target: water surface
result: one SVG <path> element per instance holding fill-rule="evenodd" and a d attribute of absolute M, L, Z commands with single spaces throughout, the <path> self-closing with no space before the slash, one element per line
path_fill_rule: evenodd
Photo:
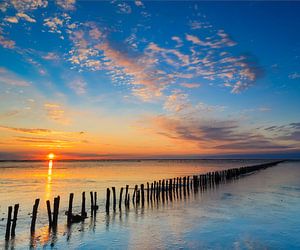
<path fill-rule="evenodd" d="M 116 212 L 106 216 L 104 212 L 104 195 L 106 187 L 130 185 L 151 182 L 158 179 L 189 175 L 227 168 L 256 164 L 256 161 L 218 161 L 169 161 L 113 162 L 54 162 L 52 169 L 49 174 L 49 165 L 40 162 L 30 163 L 1 163 L 0 172 L 0 194 L 1 216 L 5 218 L 8 204 L 13 205 L 15 200 L 20 202 L 20 212 L 17 230 L 17 238 L 8 245 L 26 249 L 32 244 L 36 248 L 46 247 L 69 248 L 73 249 L 126 248 L 134 249 L 149 248 L 172 249 L 176 248 L 259 249 L 296 249 L 300 247 L 298 236 L 300 229 L 300 219 L 299 215 L 300 203 L 300 162 L 287 162 L 207 191 L 195 194 L 191 192 L 190 196 L 179 198 L 164 204 L 147 204 L 144 209 L 131 207 L 129 211 Z M 100 209 L 95 218 L 88 218 L 84 223 L 74 224 L 69 230 L 66 226 L 66 218 L 63 214 L 67 206 L 69 192 L 75 192 L 74 211 L 80 212 L 80 199 L 81 191 L 98 191 Z M 61 195 L 61 210 L 57 235 L 49 234 L 48 230 L 44 204 L 46 199 L 51 199 L 57 194 Z M 35 197 L 41 198 L 36 235 L 32 240 L 29 235 L 30 214 Z M 4 239 L 5 219 L 0 224 L 1 233 L 0 237 Z"/>

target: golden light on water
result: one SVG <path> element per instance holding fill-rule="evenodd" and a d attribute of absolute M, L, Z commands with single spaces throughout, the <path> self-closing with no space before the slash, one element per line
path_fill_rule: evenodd
<path fill-rule="evenodd" d="M 48 173 L 46 186 L 45 199 L 48 200 L 50 198 L 51 190 L 52 173 L 53 162 L 52 158 L 51 160 L 50 158 L 48 165 Z M 49 155 L 48 156 L 49 158 Z"/>

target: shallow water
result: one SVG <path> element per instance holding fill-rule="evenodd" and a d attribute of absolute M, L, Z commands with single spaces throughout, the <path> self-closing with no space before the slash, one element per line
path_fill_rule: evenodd
<path fill-rule="evenodd" d="M 158 161 L 126 162 L 54 162 L 51 175 L 49 180 L 48 168 L 42 163 L 1 163 L 0 192 L 1 216 L 6 217 L 7 204 L 13 205 L 15 200 L 20 202 L 20 212 L 17 229 L 17 236 L 14 241 L 9 242 L 8 247 L 14 246 L 18 249 L 23 248 L 28 249 L 31 244 L 38 248 L 51 248 L 51 243 L 54 248 L 87 249 L 111 248 L 148 249 L 200 248 L 209 249 L 296 249 L 300 247 L 300 241 L 298 237 L 300 230 L 300 162 L 286 162 L 230 183 L 225 184 L 213 189 L 195 194 L 191 192 L 188 198 L 181 197 L 165 204 L 154 204 L 136 209 L 131 204 L 130 211 L 111 213 L 108 217 L 104 213 L 103 197 L 106 187 L 138 184 L 160 179 L 195 174 L 218 169 L 257 164 L 253 161 L 222 161 Z M 100 209 L 95 218 L 89 218 L 83 223 L 73 224 L 69 230 L 66 226 L 66 217 L 62 214 L 66 209 L 69 191 L 75 192 L 74 211 L 80 212 L 80 197 L 81 191 L 98 191 Z M 58 231 L 56 235 L 49 234 L 48 230 L 44 204 L 46 199 L 51 198 L 57 194 L 61 195 L 61 205 Z M 36 237 L 31 239 L 29 235 L 30 220 L 29 216 L 35 197 L 41 198 L 41 205 L 39 211 Z M 4 239 L 5 219 L 0 224 L 1 238 Z M 0 247 L 5 245 L 2 241 Z"/>

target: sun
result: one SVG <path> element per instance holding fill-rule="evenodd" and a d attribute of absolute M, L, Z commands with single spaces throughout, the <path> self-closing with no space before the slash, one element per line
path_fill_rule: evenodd
<path fill-rule="evenodd" d="M 55 158 L 55 154 L 53 153 L 49 153 L 47 157 L 48 157 L 49 160 L 53 160 Z"/>

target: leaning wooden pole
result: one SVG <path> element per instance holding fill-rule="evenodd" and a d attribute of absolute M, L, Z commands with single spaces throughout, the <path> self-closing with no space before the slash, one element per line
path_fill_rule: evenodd
<path fill-rule="evenodd" d="M 17 223 L 17 217 L 19 208 L 19 204 L 15 204 L 14 207 L 14 211 L 12 223 L 11 233 L 11 237 L 15 237 L 15 231 Z"/>
<path fill-rule="evenodd" d="M 31 227 L 30 229 L 32 235 L 35 231 L 35 228 L 37 216 L 38 208 L 40 199 L 36 199 L 35 202 L 35 204 L 33 205 L 32 218 L 31 223 Z"/>
<path fill-rule="evenodd" d="M 9 240 L 10 236 L 11 223 L 12 207 L 13 206 L 9 206 L 8 209 L 8 214 L 6 228 L 5 240 Z"/>
<path fill-rule="evenodd" d="M 69 198 L 69 204 L 67 216 L 67 225 L 70 226 L 72 222 L 72 210 L 73 202 L 74 194 L 72 193 L 70 193 Z"/>
<path fill-rule="evenodd" d="M 123 192 L 123 188 L 122 186 L 120 190 L 119 203 L 119 210 L 123 209 L 122 208 L 122 196 Z"/>

